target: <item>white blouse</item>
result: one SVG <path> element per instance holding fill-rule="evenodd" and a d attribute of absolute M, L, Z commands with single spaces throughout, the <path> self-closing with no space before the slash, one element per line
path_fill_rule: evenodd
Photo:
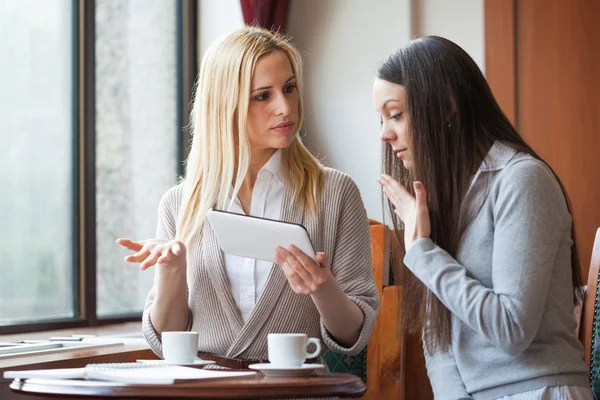
<path fill-rule="evenodd" d="M 272 266 L 270 262 L 225 254 L 225 267 L 232 295 L 245 323 L 248 319 L 261 294 Z M 281 168 L 281 150 L 277 150 L 274 154 L 258 173 L 256 182 L 253 189 L 249 216 L 280 220 L 281 210 L 285 186 Z M 229 211 L 241 214 L 245 214 L 237 195 Z"/>

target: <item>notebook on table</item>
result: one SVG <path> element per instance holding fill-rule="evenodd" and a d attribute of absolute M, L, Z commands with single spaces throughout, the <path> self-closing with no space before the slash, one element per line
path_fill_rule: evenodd
<path fill-rule="evenodd" d="M 82 368 L 8 371 L 4 372 L 4 379 L 76 379 L 97 380 L 135 384 L 169 384 L 202 380 L 246 378 L 256 376 L 256 371 L 236 371 L 208 370 L 172 365 L 165 365 L 138 363 L 107 363 L 105 364 L 89 364 Z"/>

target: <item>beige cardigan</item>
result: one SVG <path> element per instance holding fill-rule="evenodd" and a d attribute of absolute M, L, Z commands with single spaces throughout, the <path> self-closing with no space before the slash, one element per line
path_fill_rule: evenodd
<path fill-rule="evenodd" d="M 268 333 L 305 333 L 310 337 L 320 337 L 325 346 L 333 351 L 353 355 L 359 353 L 366 345 L 378 313 L 379 297 L 372 275 L 370 246 L 370 234 L 366 212 L 357 186 L 346 174 L 328 168 L 318 216 L 309 216 L 302 212 L 293 200 L 293 194 L 288 186 L 284 195 L 281 217 L 284 221 L 303 224 L 306 228 L 316 251 L 325 252 L 329 257 L 332 272 L 341 287 L 351 300 L 357 304 L 364 313 L 364 323 L 358 340 L 351 348 L 343 347 L 335 341 L 326 329 L 310 296 L 296 294 L 290 287 L 281 268 L 274 263 L 263 291 L 248 321 L 244 324 L 230 291 L 225 269 L 223 254 L 209 225 L 205 225 L 201 241 L 188 250 L 187 278 L 190 321 L 188 329 L 199 332 L 199 350 L 229 357 L 268 359 L 266 337 Z M 163 197 L 159 205 L 157 238 L 174 239 L 176 222 L 183 191 L 180 185 L 170 189 Z M 148 295 L 143 316 L 143 334 L 154 352 L 161 357 L 162 350 L 160 337 L 152 326 L 149 310 L 155 298 L 154 287 Z"/>

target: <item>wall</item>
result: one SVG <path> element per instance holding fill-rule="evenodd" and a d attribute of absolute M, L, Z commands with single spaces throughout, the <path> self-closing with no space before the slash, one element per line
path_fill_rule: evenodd
<path fill-rule="evenodd" d="M 381 220 L 381 189 L 376 180 L 380 173 L 380 161 L 381 143 L 379 139 L 380 116 L 375 112 L 372 100 L 372 84 L 376 66 L 385 56 L 410 38 L 409 0 L 384 0 L 368 2 L 361 0 L 304 0 L 292 2 L 288 31 L 304 56 L 304 76 L 306 83 L 305 101 L 306 105 L 306 141 L 309 147 L 329 165 L 348 173 L 359 186 L 369 217 Z"/>
<path fill-rule="evenodd" d="M 198 12 L 199 14 L 199 28 L 198 53 L 201 57 L 213 41 L 219 37 L 235 29 L 242 28 L 244 24 L 239 0 L 199 0 Z"/>
<path fill-rule="evenodd" d="M 305 141 L 311 150 L 322 158 L 326 164 L 349 174 L 359 186 L 369 217 L 381 220 L 381 191 L 376 179 L 380 173 L 379 115 L 374 111 L 371 93 L 372 82 L 377 64 L 387 55 L 416 35 L 436 34 L 447 37 L 465 48 L 481 67 L 484 61 L 483 32 L 483 0 L 379 0 L 375 1 L 355 0 L 292 0 L 290 10 L 287 30 L 304 57 L 305 99 Z M 200 0 L 200 54 L 204 53 L 209 44 L 217 37 L 244 25 L 238 0 Z"/>
<path fill-rule="evenodd" d="M 484 21 L 484 0 L 412 0 L 412 33 L 419 36 L 433 35 L 442 36 L 459 44 L 476 62 L 483 71 L 485 66 Z"/>

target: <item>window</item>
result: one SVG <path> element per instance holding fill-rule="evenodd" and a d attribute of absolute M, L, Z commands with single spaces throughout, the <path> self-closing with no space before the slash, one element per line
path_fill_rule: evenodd
<path fill-rule="evenodd" d="M 61 0 L 10 0 L 0 2 L 0 53 L 3 59 L 0 68 L 0 161 L 0 324 L 17 324 L 25 321 L 75 317 L 73 282 L 74 284 L 77 252 L 73 250 L 77 240 L 75 220 L 77 206 L 74 202 L 77 175 L 73 170 L 77 145 L 76 119 L 77 107 L 74 86 L 76 75 L 75 27 L 72 22 L 75 12 L 72 2 Z"/>
<path fill-rule="evenodd" d="M 157 208 L 161 195 L 175 183 L 182 171 L 185 137 L 191 89 L 196 71 L 196 0 L 9 0 L 0 3 L 0 53 L 6 62 L 0 64 L 0 134 L 3 144 L 0 150 L 0 333 L 92 325 L 140 318 L 143 305 L 153 279 L 153 271 L 140 272 L 138 266 L 123 262 L 126 251 L 115 244 L 116 237 L 149 238 L 155 236 Z"/>
<path fill-rule="evenodd" d="M 115 239 L 122 236 L 138 239 L 154 238 L 156 228 L 157 204 L 164 192 L 175 184 L 178 171 L 177 150 L 178 110 L 177 76 L 176 5 L 174 0 L 96 0 L 96 181 L 97 305 L 97 316 L 138 312 L 143 306 L 145 298 L 152 285 L 153 271 L 140 271 L 138 267 L 122 260 L 128 252 L 115 244 Z"/>

